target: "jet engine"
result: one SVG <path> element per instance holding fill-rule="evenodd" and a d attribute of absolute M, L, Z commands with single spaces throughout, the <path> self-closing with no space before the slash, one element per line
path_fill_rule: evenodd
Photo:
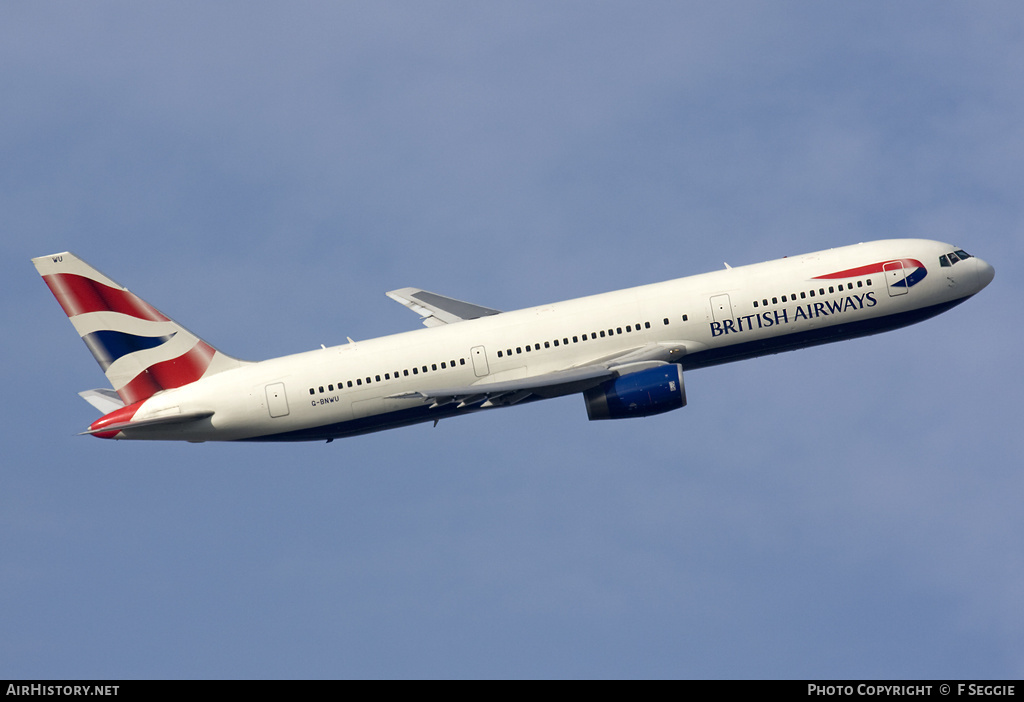
<path fill-rule="evenodd" d="M 614 419 L 649 416 L 684 407 L 686 400 L 681 365 L 673 363 L 623 375 L 584 392 L 584 396 L 589 420 Z"/>

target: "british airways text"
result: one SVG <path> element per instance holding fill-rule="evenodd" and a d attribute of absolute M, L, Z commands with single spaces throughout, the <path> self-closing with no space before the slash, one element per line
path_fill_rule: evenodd
<path fill-rule="evenodd" d="M 766 328 L 781 324 L 805 320 L 873 307 L 878 303 L 872 290 L 862 295 L 850 295 L 842 298 L 799 305 L 794 308 L 783 308 L 710 323 L 712 337 Z"/>

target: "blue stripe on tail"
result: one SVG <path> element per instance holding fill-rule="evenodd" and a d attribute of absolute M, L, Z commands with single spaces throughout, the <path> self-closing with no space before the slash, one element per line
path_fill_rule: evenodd
<path fill-rule="evenodd" d="M 175 336 L 176 332 L 169 335 L 153 337 L 140 336 L 112 330 L 102 330 L 82 336 L 84 341 L 104 371 L 115 361 L 134 352 L 155 348 L 167 342 Z"/>

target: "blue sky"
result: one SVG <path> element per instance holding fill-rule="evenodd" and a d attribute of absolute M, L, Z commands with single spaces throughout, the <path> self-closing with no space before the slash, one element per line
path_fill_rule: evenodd
<path fill-rule="evenodd" d="M 1021 677 L 1024 673 L 1024 526 L 1019 364 L 1024 162 L 1024 13 L 1016 3 L 306 3 L 42 4 L 0 7 L 0 266 L 3 272 L 5 456 L 0 485 L 0 678 L 338 677 Z M 342 441 L 281 446 L 108 442 L 76 436 L 96 415 L 76 394 L 105 380 L 30 264 L 30 257 L 70 249 L 231 355 L 259 359 L 418 327 L 417 318 L 382 294 L 410 284 L 496 308 L 510 309 L 867 240 L 905 235 L 953 242 L 996 266 L 996 281 L 980 295 L 937 319 L 886 335 L 688 373 L 686 409 L 645 420 L 591 423 L 575 397 Z"/>

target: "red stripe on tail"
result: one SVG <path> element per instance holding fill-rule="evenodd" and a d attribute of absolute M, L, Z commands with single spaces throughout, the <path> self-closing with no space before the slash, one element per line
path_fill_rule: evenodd
<path fill-rule="evenodd" d="M 216 351 L 205 342 L 201 341 L 189 351 L 179 357 L 152 365 L 117 391 L 119 395 L 126 404 L 132 404 L 148 398 L 159 391 L 183 386 L 200 379 L 207 370 Z"/>
<path fill-rule="evenodd" d="M 117 288 L 113 288 L 83 276 L 75 274 L 60 273 L 43 276 L 44 280 L 69 318 L 84 313 L 103 311 L 111 311 L 150 321 L 169 321 L 162 314 L 132 293 Z"/>

